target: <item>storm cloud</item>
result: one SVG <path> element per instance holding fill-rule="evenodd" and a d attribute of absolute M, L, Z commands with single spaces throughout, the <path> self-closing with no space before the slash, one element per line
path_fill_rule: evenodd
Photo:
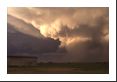
<path fill-rule="evenodd" d="M 87 62 L 91 62 L 108 61 L 109 53 L 109 8 L 105 7 L 94 8 L 92 7 L 87 8 L 83 7 L 83 8 L 78 7 L 74 8 L 73 7 L 59 8 L 50 8 L 24 7 L 12 7 L 8 8 L 8 15 L 11 16 L 12 16 L 22 21 L 23 21 L 38 30 L 38 31 L 45 39 L 50 38 L 51 38 L 56 41 L 60 40 L 59 47 L 57 51 L 62 52 L 63 52 L 61 57 L 63 60 L 64 61 Z M 17 22 L 15 21 L 11 22 L 8 20 L 9 23 L 15 26 L 16 24 L 17 28 L 15 29 L 18 29 Z M 38 37 L 37 35 L 27 32 L 28 35 L 30 35 Z M 23 28 L 19 27 L 20 29 L 18 30 L 22 32 L 23 33 L 27 33 L 22 31 Z M 61 54 L 62 53 L 55 52 L 54 53 L 55 55 L 60 54 Z M 53 59 L 57 61 L 59 59 Z M 48 53 L 45 52 L 44 54 L 48 54 Z M 49 55 L 50 54 L 54 54 L 50 52 Z M 21 22 L 22 26 L 24 26 Z M 64 52 L 65 55 L 63 55 Z"/>
<path fill-rule="evenodd" d="M 8 22 L 7 27 L 8 28 L 7 31 L 7 36 L 8 52 L 9 55 L 21 53 L 20 54 L 28 53 L 29 54 L 39 54 L 43 53 L 56 52 L 57 49 L 59 48 L 60 42 L 59 40 L 55 40 L 51 38 L 44 38 L 44 36 L 40 34 L 40 32 L 32 26 L 29 24 L 27 24 L 20 20 L 16 18 L 12 17 L 10 17 L 11 20 L 11 18 L 16 21 L 18 22 L 16 23 L 15 24 L 15 25 Z M 8 15 L 8 19 L 9 21 L 9 17 Z"/>

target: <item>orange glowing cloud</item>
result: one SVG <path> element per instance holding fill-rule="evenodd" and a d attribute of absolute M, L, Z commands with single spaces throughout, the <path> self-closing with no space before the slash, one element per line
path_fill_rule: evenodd
<path fill-rule="evenodd" d="M 76 37 L 73 36 L 72 39 L 69 35 L 71 34 L 69 33 L 76 30 L 73 29 L 79 30 L 79 28 L 82 28 L 81 25 L 86 25 L 91 28 L 93 29 L 95 28 L 97 29 L 99 27 L 103 28 L 104 25 L 100 26 L 101 25 L 100 20 L 102 19 L 104 21 L 108 21 L 108 8 L 33 8 L 29 7 L 15 8 L 10 7 L 9 9 L 8 7 L 8 15 L 11 15 L 22 20 L 27 23 L 31 24 L 40 31 L 41 34 L 46 37 L 50 37 L 56 39 L 60 39 L 62 43 L 63 44 L 61 45 L 66 44 L 68 45 L 73 42 L 78 41 L 87 41 L 87 38 L 91 38 L 91 36 L 82 37 L 81 34 L 86 35 L 92 31 L 89 32 L 87 30 L 83 29 L 84 31 L 80 34 L 74 34 Z M 60 33 L 62 32 L 66 33 L 65 34 L 65 36 L 61 36 Z M 108 28 L 108 23 L 107 26 L 104 27 L 106 31 Z M 72 31 L 66 31 L 66 28 L 67 28 Z M 63 30 L 64 26 L 65 27 L 64 32 Z M 84 33 L 84 32 L 88 32 L 88 33 Z M 85 27 L 86 29 L 88 28 L 86 27 Z M 99 35 L 98 33 L 97 35 Z M 63 45 L 65 46 L 67 45 Z M 108 36 L 107 37 L 108 39 Z"/>

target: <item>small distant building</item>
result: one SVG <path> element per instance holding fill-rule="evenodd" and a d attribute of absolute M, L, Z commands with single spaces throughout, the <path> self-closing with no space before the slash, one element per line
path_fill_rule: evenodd
<path fill-rule="evenodd" d="M 7 59 L 7 65 L 10 66 L 33 66 L 37 64 L 37 57 L 23 56 L 8 56 Z"/>

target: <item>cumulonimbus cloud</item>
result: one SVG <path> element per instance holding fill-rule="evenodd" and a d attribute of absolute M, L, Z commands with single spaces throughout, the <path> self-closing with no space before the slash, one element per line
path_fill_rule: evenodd
<path fill-rule="evenodd" d="M 96 28 L 96 29 L 100 27 L 99 24 L 100 26 L 103 21 L 109 22 L 108 21 L 108 8 L 32 8 L 28 7 L 30 8 L 9 8 L 8 10 L 8 14 L 12 15 L 22 20 L 23 20 L 28 23 L 32 24 L 32 25 L 40 30 L 41 34 L 43 34 L 45 37 L 58 38 L 61 40 L 64 40 L 60 38 L 62 37 L 63 38 L 61 35 L 62 33 L 60 32 L 64 32 L 64 34 L 66 33 L 65 39 L 68 33 L 69 34 L 71 31 L 73 35 L 73 31 L 77 30 L 82 29 L 81 25 L 87 25 L 91 30 Z M 85 32 L 89 30 L 84 30 L 88 28 L 86 27 L 85 27 L 83 31 L 86 31 L 82 33 L 84 35 L 88 32 Z M 108 30 L 108 26 L 105 27 L 107 28 L 103 29 L 105 30 L 103 31 Z M 71 30 L 68 32 L 65 30 L 67 29 Z M 102 28 L 105 26 L 101 26 Z M 91 31 L 87 33 L 93 32 Z M 99 30 L 102 31 L 102 29 Z M 66 41 L 61 41 L 64 42 Z M 100 22 L 101 20 L 102 22 Z M 83 39 L 82 37 L 81 39 Z"/>
<path fill-rule="evenodd" d="M 102 50 L 104 49 L 105 45 L 104 43 L 108 43 L 106 45 L 108 45 L 109 35 L 109 8 L 105 7 L 93 8 L 94 7 L 84 8 L 77 7 L 75 8 L 48 8 L 24 7 L 16 8 L 18 7 L 10 7 L 12 8 L 8 8 L 8 15 L 14 16 L 15 17 L 27 23 L 31 24 L 40 31 L 40 32 L 43 36 L 47 38 L 48 37 L 55 39 L 60 39 L 61 43 L 61 47 L 65 47 L 69 53 L 73 53 L 76 55 L 78 54 L 79 59 L 82 59 L 82 57 L 86 57 L 83 59 L 87 59 L 89 58 L 85 58 L 89 56 L 93 58 L 91 59 L 98 60 L 102 60 L 99 58 L 102 58 L 102 55 L 98 55 L 96 54 L 101 54 L 105 51 Z M 106 49 L 106 52 L 108 52 L 108 49 Z M 92 48 L 91 46 L 93 45 L 94 47 Z M 74 57 L 78 58 L 75 56 L 74 56 Z M 96 46 L 99 45 L 101 46 Z M 99 52 L 101 53 L 96 53 Z M 97 55 L 92 55 L 95 54 Z M 108 48 L 107 46 L 106 48 Z M 101 50 L 99 49 L 103 49 Z"/>

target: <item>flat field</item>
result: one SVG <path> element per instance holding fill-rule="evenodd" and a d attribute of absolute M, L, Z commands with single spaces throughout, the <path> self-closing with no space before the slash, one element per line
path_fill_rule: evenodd
<path fill-rule="evenodd" d="M 101 62 L 102 63 L 40 63 L 34 66 L 7 66 L 7 73 L 10 74 L 109 74 L 109 63 L 105 63 Z"/>

